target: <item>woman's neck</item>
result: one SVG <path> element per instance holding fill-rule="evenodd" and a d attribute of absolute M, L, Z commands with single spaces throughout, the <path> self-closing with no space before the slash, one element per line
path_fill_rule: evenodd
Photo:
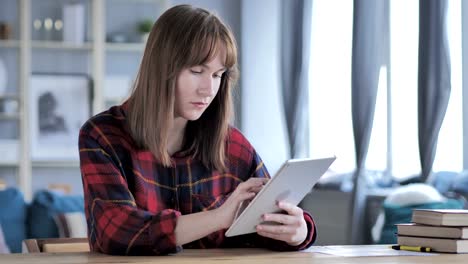
<path fill-rule="evenodd" d="M 169 131 L 167 150 L 169 154 L 171 156 L 175 153 L 181 150 L 183 142 L 185 129 L 187 122 L 188 121 L 182 118 L 176 118 L 173 120 L 173 124 Z"/>

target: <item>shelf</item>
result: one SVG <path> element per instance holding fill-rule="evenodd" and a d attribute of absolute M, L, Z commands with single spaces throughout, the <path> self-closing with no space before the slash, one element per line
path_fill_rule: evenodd
<path fill-rule="evenodd" d="M 0 113 L 0 120 L 19 120 L 19 114 L 15 113 L 16 114 L 12 114 Z"/>
<path fill-rule="evenodd" d="M 16 162 L 12 162 L 6 161 L 7 162 L 3 161 L 0 161 L 0 168 L 10 168 L 14 167 L 13 168 L 18 166 L 20 165 Z"/>
<path fill-rule="evenodd" d="M 0 95 L 0 100 L 7 99 L 11 99 L 19 101 L 20 99 L 18 95 L 16 94 L 2 94 L 4 95 Z"/>
<path fill-rule="evenodd" d="M 79 168 L 80 166 L 79 161 L 33 161 L 32 164 L 33 167 L 42 168 Z M 0 168 L 5 167 L 15 167 L 19 166 L 19 162 L 7 161 L 0 161 Z"/>
<path fill-rule="evenodd" d="M 18 48 L 20 45 L 20 41 L 16 40 L 0 40 L 0 47 L 5 48 Z"/>
<path fill-rule="evenodd" d="M 31 43 L 31 47 L 33 48 L 46 49 L 54 49 L 71 50 L 75 50 L 79 51 L 86 50 L 91 50 L 92 48 L 92 44 L 88 42 L 87 42 L 83 44 L 77 44 L 58 41 L 32 41 Z"/>
<path fill-rule="evenodd" d="M 80 166 L 80 164 L 78 160 L 74 161 L 32 161 L 32 165 L 33 167 L 46 168 L 79 168 Z"/>
<path fill-rule="evenodd" d="M 109 51 L 115 51 L 134 52 L 143 52 L 145 45 L 144 43 L 106 43 L 106 50 Z"/>

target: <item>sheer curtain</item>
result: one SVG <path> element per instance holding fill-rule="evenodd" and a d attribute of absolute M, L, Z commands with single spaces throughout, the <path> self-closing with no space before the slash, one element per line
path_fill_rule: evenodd
<path fill-rule="evenodd" d="M 308 143 L 309 139 L 308 135 L 309 125 L 308 111 L 303 111 L 308 108 L 308 79 L 310 35 L 310 19 L 312 6 L 312 1 L 302 0 L 289 0 L 287 1 L 281 1 L 281 61 L 281 87 L 283 103 L 289 146 L 289 156 L 293 158 L 307 157 L 309 152 Z"/>
<path fill-rule="evenodd" d="M 332 164 L 331 171 L 337 173 L 352 172 L 355 167 L 355 159 L 351 109 L 351 66 L 353 4 L 352 0 L 338 0 L 334 1 L 324 0 L 314 0 L 312 10 L 311 49 L 309 76 L 310 152 L 311 156 L 323 156 L 335 154 L 338 159 Z"/>
<path fill-rule="evenodd" d="M 402 179 L 419 173 L 420 169 L 418 153 L 418 146 L 417 93 L 418 59 L 418 42 L 419 4 L 418 0 L 410 0 L 408 1 L 390 1 L 390 50 L 391 72 L 391 81 L 390 94 L 392 103 L 390 112 L 391 120 L 391 129 L 390 133 L 391 139 L 391 166 L 393 178 Z"/>
<path fill-rule="evenodd" d="M 356 170 L 353 180 L 353 185 L 350 228 L 350 236 L 352 244 L 361 244 L 364 219 L 364 215 L 366 202 L 367 179 L 365 164 L 374 121 L 374 116 L 380 73 L 381 68 L 386 62 L 388 31 L 388 1 L 382 0 L 378 1 L 370 0 L 354 0 L 352 67 L 352 114 L 354 138 L 356 157 Z"/>
<path fill-rule="evenodd" d="M 449 0 L 447 10 L 447 21 L 446 26 L 447 30 L 449 54 L 450 54 L 451 78 L 451 95 L 448 103 L 448 107 L 439 134 L 433 167 L 433 171 L 451 171 L 458 172 L 463 169 L 463 133 L 462 76 L 462 30 L 461 25 L 462 13 L 461 0 Z"/>
<path fill-rule="evenodd" d="M 437 144 L 440 129 L 445 116 L 450 96 L 451 88 L 450 77 L 451 71 L 447 40 L 446 30 L 447 0 L 420 0 L 419 46 L 418 85 L 418 126 L 419 149 L 421 169 L 421 180 L 426 181 L 431 175 Z"/>

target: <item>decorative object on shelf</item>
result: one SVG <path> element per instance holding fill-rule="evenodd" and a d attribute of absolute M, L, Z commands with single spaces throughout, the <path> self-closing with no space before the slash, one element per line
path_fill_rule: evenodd
<path fill-rule="evenodd" d="M 42 26 L 42 21 L 39 19 L 35 19 L 33 22 L 33 28 L 38 31 L 41 30 Z"/>
<path fill-rule="evenodd" d="M 138 23 L 138 31 L 141 35 L 141 41 L 145 43 L 146 43 L 147 40 L 150 32 L 152 28 L 154 23 L 153 20 L 149 19 L 144 19 Z"/>
<path fill-rule="evenodd" d="M 33 74 L 31 77 L 31 83 L 29 99 L 31 147 L 31 159 L 34 161 L 69 161 L 78 160 L 78 148 L 77 141 L 80 127 L 91 115 L 92 90 L 90 77 L 83 75 Z"/>
<path fill-rule="evenodd" d="M 5 94 L 7 86 L 7 71 L 6 66 L 3 60 L 0 57 L 0 95 L 1 95 Z"/>
<path fill-rule="evenodd" d="M 112 33 L 107 36 L 107 42 L 114 43 L 124 43 L 128 42 L 128 37 L 123 33 Z"/>
<path fill-rule="evenodd" d="M 52 40 L 53 21 L 53 19 L 51 18 L 45 18 L 43 24 L 43 34 L 42 39 L 45 40 L 49 41 Z"/>
<path fill-rule="evenodd" d="M 83 4 L 79 3 L 74 3 L 72 4 L 68 4 L 64 5 L 63 10 L 63 41 L 72 43 L 76 44 L 80 44 L 84 43 L 85 39 L 85 8 Z"/>
<path fill-rule="evenodd" d="M 54 21 L 54 27 L 56 39 L 61 40 L 63 39 L 62 31 L 63 27 L 63 21 L 59 19 L 58 19 Z"/>
<path fill-rule="evenodd" d="M 18 114 L 18 109 L 19 105 L 17 99 L 13 98 L 3 97 L 5 98 L 0 98 L 0 109 L 1 113 L 6 114 L 15 115 L 13 114 Z"/>
<path fill-rule="evenodd" d="M 40 19 L 34 19 L 33 23 L 33 27 L 34 31 L 32 33 L 33 39 L 42 38 L 42 20 Z"/>
<path fill-rule="evenodd" d="M 5 22 L 1 21 L 0 24 L 0 39 L 3 40 L 7 40 L 11 38 L 12 30 L 10 24 L 9 24 Z"/>

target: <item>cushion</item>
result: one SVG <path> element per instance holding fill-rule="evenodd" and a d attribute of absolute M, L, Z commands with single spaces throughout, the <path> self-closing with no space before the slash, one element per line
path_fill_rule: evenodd
<path fill-rule="evenodd" d="M 2 226 L 4 235 L 5 241 L 12 253 L 21 253 L 22 242 L 26 237 L 27 232 L 26 227 L 27 205 L 24 200 L 23 194 L 19 190 L 15 188 L 7 188 L 7 189 L 0 191 L 0 225 Z"/>
<path fill-rule="evenodd" d="M 71 213 L 63 213 L 55 215 L 55 221 L 57 225 L 60 237 L 69 238 L 80 238 L 87 237 L 87 227 L 86 220 L 85 216 L 83 212 L 73 212 Z"/>
<path fill-rule="evenodd" d="M 437 189 L 430 185 L 422 183 L 415 183 L 398 187 L 385 198 L 385 203 L 394 205 L 405 206 L 415 205 L 429 203 L 441 202 L 445 201 L 445 198 Z"/>
<path fill-rule="evenodd" d="M 434 179 L 432 183 L 437 190 L 441 193 L 445 193 L 451 191 L 452 184 L 459 174 L 459 173 L 455 172 L 445 171 L 438 171 L 440 172 L 435 172 L 433 176 Z"/>
<path fill-rule="evenodd" d="M 451 190 L 461 194 L 465 194 L 466 197 L 468 197 L 468 171 L 464 171 L 456 176 L 453 182 Z"/>
<path fill-rule="evenodd" d="M 6 254 L 10 253 L 10 250 L 8 246 L 5 241 L 1 225 L 0 228 L 0 254 Z"/>
<path fill-rule="evenodd" d="M 57 225 L 54 219 L 56 215 L 71 212 L 84 212 L 84 200 L 83 196 L 77 195 L 65 195 L 55 192 L 44 190 L 36 192 L 28 211 L 28 236 L 31 238 L 52 238 L 59 237 L 59 233 Z"/>

